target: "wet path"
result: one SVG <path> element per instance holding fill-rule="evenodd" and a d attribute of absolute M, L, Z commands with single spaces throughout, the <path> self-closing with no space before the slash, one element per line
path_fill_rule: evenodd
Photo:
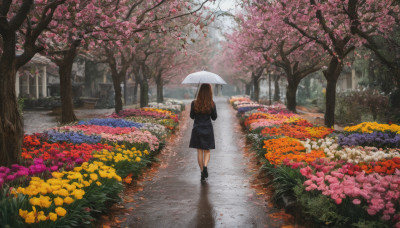
<path fill-rule="evenodd" d="M 59 126 L 59 123 L 57 119 L 61 117 L 52 115 L 52 111 L 45 110 L 43 111 L 23 111 L 24 128 L 24 132 L 27 134 L 37 133 L 42 132 L 50 128 Z M 114 109 L 74 109 L 75 114 L 79 120 L 90 118 L 100 118 L 106 115 L 113 113 Z"/>
<path fill-rule="evenodd" d="M 119 224 L 123 227 L 226 227 L 280 227 L 284 224 L 279 221 L 272 221 L 268 215 L 276 210 L 267 206 L 257 195 L 250 186 L 246 163 L 239 143 L 243 142 L 241 132 L 237 132 L 238 124 L 234 111 L 225 99 L 217 101 L 218 118 L 214 125 L 216 144 L 216 149 L 211 151 L 211 159 L 209 165 L 209 177 L 207 183 L 201 184 L 200 179 L 200 173 L 197 163 L 197 154 L 196 150 L 188 148 L 193 120 L 187 120 L 183 122 L 179 133 L 183 137 L 176 142 L 173 148 L 166 157 L 158 172 L 151 181 L 145 182 L 143 191 L 134 195 L 134 202 L 125 204 L 125 208 L 134 208 L 131 212 L 119 217 L 125 222 Z"/>

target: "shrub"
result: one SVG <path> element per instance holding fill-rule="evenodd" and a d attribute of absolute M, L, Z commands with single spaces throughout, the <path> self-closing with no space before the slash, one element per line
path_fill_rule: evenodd
<path fill-rule="evenodd" d="M 335 113 L 335 117 L 337 122 L 343 124 L 357 124 L 363 121 L 368 120 L 374 120 L 372 121 L 380 120 L 380 122 L 386 122 L 387 117 L 389 114 L 389 97 L 385 95 L 381 94 L 375 90 L 364 90 L 362 91 L 355 91 L 339 93 L 337 95 L 337 105 Z"/>

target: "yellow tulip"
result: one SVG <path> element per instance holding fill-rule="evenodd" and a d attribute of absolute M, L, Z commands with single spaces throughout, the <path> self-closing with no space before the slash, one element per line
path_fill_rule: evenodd
<path fill-rule="evenodd" d="M 30 199 L 29 198 L 29 203 L 32 205 L 36 206 L 40 205 L 40 201 L 39 198 L 35 197 Z"/>
<path fill-rule="evenodd" d="M 58 216 L 62 217 L 63 215 L 64 217 L 67 212 L 64 208 L 60 207 L 57 207 L 55 210 L 55 212 L 56 212 Z"/>
<path fill-rule="evenodd" d="M 67 197 L 65 198 L 64 199 L 64 203 L 69 204 L 73 203 L 74 201 L 71 197 Z"/>
<path fill-rule="evenodd" d="M 46 221 L 47 219 L 47 217 L 45 216 L 43 211 L 40 211 L 37 216 L 38 221 Z"/>
<path fill-rule="evenodd" d="M 29 211 L 25 210 L 19 209 L 19 215 L 23 218 L 25 218 L 27 216 L 28 212 Z"/>
<path fill-rule="evenodd" d="M 98 178 L 97 174 L 92 173 L 91 175 L 90 173 L 90 178 L 94 181 L 96 181 Z"/>
<path fill-rule="evenodd" d="M 61 178 L 65 175 L 63 173 L 57 172 L 52 172 L 52 176 L 55 178 Z"/>
<path fill-rule="evenodd" d="M 57 214 L 52 212 L 50 212 L 49 215 L 49 219 L 52 221 L 56 221 L 57 219 Z"/>
<path fill-rule="evenodd" d="M 35 214 L 33 212 L 29 212 L 26 216 L 25 218 L 25 222 L 29 224 L 35 223 L 35 218 L 36 220 Z"/>
<path fill-rule="evenodd" d="M 58 197 L 54 199 L 54 202 L 56 206 L 62 206 L 64 202 L 64 200 L 62 198 Z"/>

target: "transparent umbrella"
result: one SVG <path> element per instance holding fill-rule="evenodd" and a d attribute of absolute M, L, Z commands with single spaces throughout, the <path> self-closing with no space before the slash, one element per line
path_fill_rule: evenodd
<path fill-rule="evenodd" d="M 206 71 L 199 71 L 201 72 L 197 72 L 189 74 L 183 81 L 182 84 L 205 84 L 203 83 L 212 84 L 219 84 L 224 85 L 222 84 L 227 84 L 221 77 L 214 73 Z"/>
<path fill-rule="evenodd" d="M 203 84 L 217 84 L 222 85 L 227 84 L 221 77 L 214 73 L 206 71 L 199 71 L 201 72 L 197 72 L 189 74 L 182 82 L 182 84 L 197 84 L 197 90 L 195 96 L 196 98 L 200 85 Z"/>

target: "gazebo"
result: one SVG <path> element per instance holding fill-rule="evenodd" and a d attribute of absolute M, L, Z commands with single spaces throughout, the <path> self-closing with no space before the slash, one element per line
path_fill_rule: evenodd
<path fill-rule="evenodd" d="M 48 93 L 47 88 L 47 67 L 53 64 L 49 59 L 41 55 L 36 54 L 31 61 L 18 71 L 15 84 L 15 88 L 17 97 L 22 95 L 38 99 L 40 97 L 47 97 Z"/>

